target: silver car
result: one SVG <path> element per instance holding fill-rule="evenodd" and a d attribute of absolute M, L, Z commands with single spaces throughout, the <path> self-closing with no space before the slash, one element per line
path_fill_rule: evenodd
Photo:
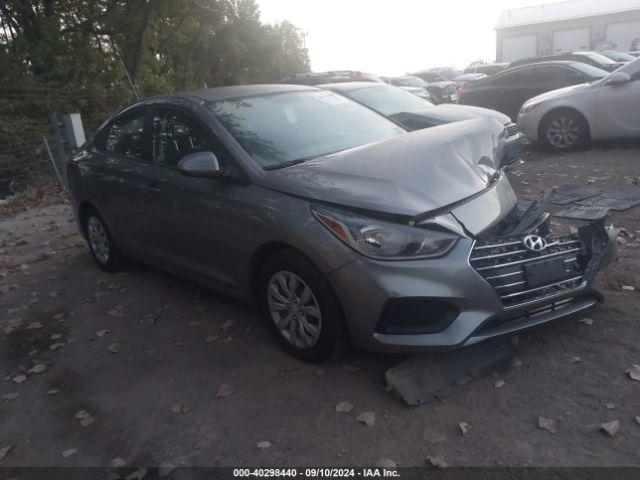
<path fill-rule="evenodd" d="M 545 199 L 522 210 L 504 173 L 494 163 L 495 144 L 485 128 L 487 119 L 473 119 L 408 133 L 389 120 L 338 94 L 305 86 L 275 85 L 227 87 L 146 100 L 125 109 L 106 122 L 88 146 L 68 163 L 68 176 L 78 220 L 97 265 L 110 272 L 122 266 L 124 258 L 135 258 L 260 306 L 276 338 L 289 352 L 307 361 L 322 361 L 347 343 L 380 352 L 409 352 L 431 347 L 457 347 L 528 328 L 584 309 L 602 299 L 593 287 L 595 273 L 615 255 L 612 231 L 595 222 L 572 234 L 550 234 Z"/>
<path fill-rule="evenodd" d="M 518 117 L 518 125 L 529 140 L 543 143 L 557 150 L 565 150 L 585 145 L 593 140 L 632 138 L 640 138 L 640 59 L 635 59 L 602 79 L 551 91 L 530 99 L 522 105 Z"/>

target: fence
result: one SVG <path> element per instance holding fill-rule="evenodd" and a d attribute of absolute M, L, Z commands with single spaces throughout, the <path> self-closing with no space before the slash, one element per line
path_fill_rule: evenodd
<path fill-rule="evenodd" d="M 114 85 L 107 89 L 88 91 L 65 84 L 56 84 L 48 83 L 36 85 L 0 85 L 0 199 L 12 194 L 18 193 L 31 185 L 37 187 L 53 181 L 59 181 L 58 174 L 63 171 L 62 161 L 57 153 L 50 117 L 51 112 L 56 112 L 60 121 L 65 113 L 80 113 L 87 138 L 90 138 L 92 133 L 109 115 L 134 99 L 134 95 L 126 84 Z"/>

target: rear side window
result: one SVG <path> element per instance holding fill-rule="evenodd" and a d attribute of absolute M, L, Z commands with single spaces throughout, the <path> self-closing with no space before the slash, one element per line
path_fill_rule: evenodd
<path fill-rule="evenodd" d="M 183 157 L 192 153 L 204 151 L 211 151 L 219 155 L 210 134 L 207 129 L 196 120 L 183 112 L 171 109 L 158 108 L 154 113 L 152 124 L 152 140 L 154 161 L 165 166 L 176 168 Z"/>
<path fill-rule="evenodd" d="M 107 153 L 145 160 L 144 147 L 144 135 L 145 111 L 141 110 L 124 116 L 114 121 L 108 128 L 104 141 L 104 148 Z"/>

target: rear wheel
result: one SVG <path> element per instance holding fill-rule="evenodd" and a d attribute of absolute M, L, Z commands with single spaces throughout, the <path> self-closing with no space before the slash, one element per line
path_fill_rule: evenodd
<path fill-rule="evenodd" d="M 320 270 L 302 255 L 290 250 L 282 250 L 267 260 L 260 274 L 259 285 L 261 297 L 261 305 L 265 319 L 280 344 L 291 354 L 305 361 L 312 362 L 320 362 L 327 359 L 340 349 L 345 335 L 341 309 L 330 285 Z"/>
<path fill-rule="evenodd" d="M 567 150 L 585 145 L 589 140 L 589 130 L 588 125 L 583 117 L 577 112 L 570 110 L 558 110 L 552 112 L 545 117 L 541 125 L 541 139 L 550 147 L 559 150 Z"/>
<path fill-rule="evenodd" d="M 121 269 L 123 264 L 123 258 L 104 221 L 97 211 L 93 209 L 85 215 L 84 225 L 86 236 L 91 254 L 98 266 L 102 269 L 109 272 L 115 272 Z"/>

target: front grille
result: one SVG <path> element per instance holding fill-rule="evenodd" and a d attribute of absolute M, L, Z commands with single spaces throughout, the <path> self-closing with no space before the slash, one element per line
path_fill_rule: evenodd
<path fill-rule="evenodd" d="M 513 122 L 511 122 L 504 125 L 507 131 L 507 137 L 510 137 L 519 133 L 519 129 L 517 124 Z"/>
<path fill-rule="evenodd" d="M 583 276 L 587 261 L 584 247 L 577 235 L 566 235 L 547 238 L 547 248 L 540 252 L 532 252 L 523 246 L 521 237 L 506 237 L 476 242 L 470 257 L 470 264 L 494 289 L 505 307 L 514 308 L 541 299 L 555 296 L 578 287 L 582 284 Z M 540 285 L 530 285 L 526 276 L 527 265 L 551 259 L 563 259 L 565 275 L 555 281 Z"/>

